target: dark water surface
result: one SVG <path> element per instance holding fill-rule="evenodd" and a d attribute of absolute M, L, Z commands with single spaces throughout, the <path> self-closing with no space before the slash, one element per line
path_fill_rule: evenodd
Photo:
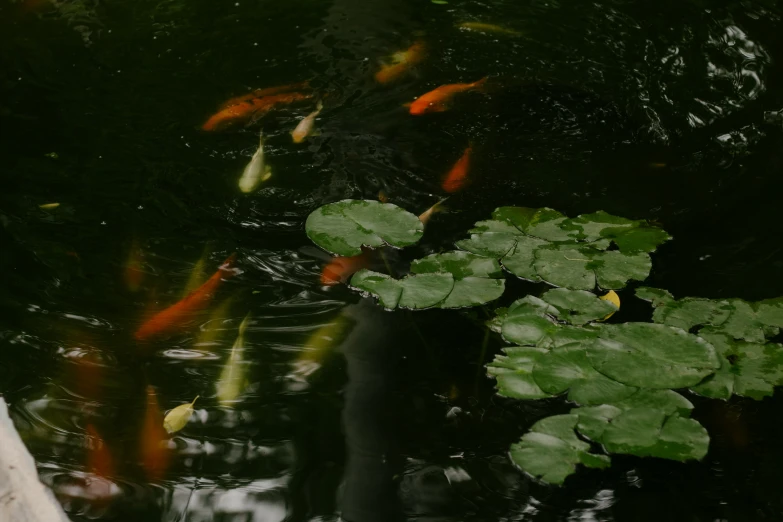
<path fill-rule="evenodd" d="M 493 336 L 482 361 L 483 311 L 384 312 L 342 287 L 322 288 L 318 277 L 327 257 L 304 236 L 303 222 L 310 210 L 345 197 L 374 199 L 382 189 L 394 203 L 419 214 L 442 197 L 441 177 L 471 141 L 476 157 L 469 187 L 449 200 L 450 213 L 435 216 L 420 244 L 398 261 L 446 248 L 499 205 L 550 206 L 570 215 L 602 209 L 624 217 L 656 220 L 676 238 L 654 254 L 650 283 L 682 296 L 765 298 L 783 295 L 783 249 L 779 221 L 783 183 L 783 68 L 783 24 L 774 1 L 452 1 L 440 6 L 427 0 L 237 1 L 0 0 L 0 388 L 47 484 L 51 485 L 75 521 L 314 521 L 343 519 L 356 522 L 404 519 L 426 521 L 783 521 L 783 427 L 780 395 L 763 401 L 695 401 L 695 415 L 713 436 L 706 460 L 688 464 L 617 457 L 608 471 L 581 471 L 560 488 L 539 485 L 513 468 L 504 453 L 538 418 L 569 409 L 563 400 L 520 403 L 497 398 L 481 367 L 501 346 Z M 239 193 L 236 181 L 256 147 L 258 126 L 211 134 L 198 129 L 220 102 L 253 89 L 308 80 L 325 97 L 319 136 L 294 146 L 288 133 L 312 106 L 279 110 L 262 121 L 273 178 L 252 196 Z M 132 336 L 144 316 L 178 300 L 198 260 L 209 276 L 230 253 L 237 252 L 239 274 L 222 285 L 225 316 L 200 315 L 196 327 L 144 348 Z M 149 481 L 139 451 L 148 384 L 154 387 L 162 411 L 200 396 L 194 420 L 169 441 L 170 464 L 163 477 Z M 400 105 L 440 84 L 490 77 L 500 87 L 485 95 L 467 95 L 449 112 L 414 119 Z M 233 409 L 218 406 L 214 387 L 246 313 L 248 390 Z M 381 59 L 419 39 L 431 48 L 417 74 L 389 86 L 377 86 L 372 77 Z M 316 332 L 335 321 L 346 339 L 325 350 L 319 367 L 306 381 L 289 378 Z M 112 457 L 112 484 L 96 495 L 85 446 L 87 424 L 99 431 Z M 468 33 L 454 27 L 466 20 L 502 24 L 520 32 L 521 37 Z M 130 253 L 143 251 L 141 286 L 132 292 L 124 278 Z M 624 320 L 650 313 L 625 290 Z M 503 302 L 543 288 L 513 281 Z M 197 343 L 204 330 L 215 334 L 208 343 Z"/>

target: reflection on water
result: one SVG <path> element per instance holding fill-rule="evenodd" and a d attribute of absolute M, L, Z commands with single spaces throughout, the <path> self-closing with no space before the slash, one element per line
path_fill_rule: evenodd
<path fill-rule="evenodd" d="M 616 458 L 610 471 L 580 473 L 559 489 L 538 485 L 512 467 L 504 452 L 536 419 L 568 408 L 562 402 L 519 404 L 499 400 L 481 371 L 482 319 L 472 312 L 383 312 L 341 285 L 322 287 L 321 272 L 330 257 L 313 247 L 302 231 L 304 219 L 315 207 L 341 198 L 387 198 L 419 215 L 444 196 L 440 182 L 468 143 L 474 143 L 469 186 L 448 201 L 449 213 L 433 216 L 421 245 L 389 258 L 402 271 L 413 256 L 447 249 L 471 224 L 501 204 L 554 207 L 570 215 L 602 209 L 618 215 L 659 220 L 677 239 L 657 253 L 651 283 L 680 295 L 739 296 L 752 300 L 783 295 L 776 224 L 781 165 L 780 12 L 771 2 L 519 2 L 350 0 L 271 2 L 20 0 L 0 4 L 0 116 L 3 189 L 0 198 L 0 390 L 9 400 L 19 430 L 38 462 L 41 475 L 75 520 L 173 521 L 384 520 L 780 520 L 780 427 L 771 422 L 779 399 L 717 407 L 699 403 L 695 413 L 714 438 L 705 463 L 679 464 Z M 294 145 L 289 133 L 313 107 L 291 105 L 264 118 L 265 154 L 275 175 L 250 197 L 238 193 L 236 181 L 258 145 L 257 127 L 210 134 L 198 129 L 222 101 L 256 89 L 308 80 L 325 98 L 317 135 Z M 210 305 L 193 311 L 175 333 L 140 343 L 133 338 L 142 323 L 203 284 L 230 253 L 237 252 L 237 273 L 223 282 Z M 444 83 L 473 81 L 486 75 L 500 88 L 456 103 L 451 112 L 412 118 L 402 105 Z M 219 405 L 215 385 L 230 357 L 242 319 L 248 314 L 239 397 L 229 405 Z M 182 432 L 140 443 L 146 422 L 199 395 L 195 413 Z M 394 82 L 374 81 L 383 61 L 421 41 L 427 56 Z M 465 31 L 465 23 L 496 25 L 508 31 Z M 508 295 L 538 290 L 510 280 Z M 150 460 L 169 464 L 149 477 Z M 154 391 L 158 411 L 149 409 L 147 387 Z"/>

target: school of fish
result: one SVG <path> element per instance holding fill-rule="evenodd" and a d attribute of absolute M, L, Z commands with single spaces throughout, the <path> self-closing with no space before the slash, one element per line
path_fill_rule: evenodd
<path fill-rule="evenodd" d="M 248 386 L 247 333 L 251 318 L 249 311 L 238 324 L 232 314 L 238 306 L 237 293 L 225 289 L 227 282 L 241 272 L 237 267 L 237 253 L 230 254 L 208 278 L 211 248 L 207 245 L 202 256 L 193 266 L 186 284 L 181 287 L 179 299 L 162 299 L 169 302 L 159 309 L 155 303 L 162 297 L 157 286 L 150 287 L 148 280 L 156 275 L 154 264 L 147 256 L 144 243 L 136 235 L 129 244 L 127 260 L 122 265 L 122 280 L 127 291 L 136 294 L 146 291 L 149 305 L 133 335 L 143 355 L 169 338 L 198 331 L 193 338 L 194 352 L 212 352 L 228 332 L 235 332 L 234 342 L 215 385 L 214 394 L 220 407 L 231 408 L 240 401 Z M 315 101 L 315 105 L 290 132 L 292 142 L 299 145 L 318 133 L 316 126 L 329 93 L 317 93 L 307 81 L 258 89 L 226 100 L 201 126 L 201 130 L 212 133 L 251 126 L 261 121 L 269 114 L 282 109 L 297 110 Z M 135 456 L 149 482 L 159 482 L 165 479 L 173 455 L 171 437 L 187 427 L 194 414 L 197 397 L 174 407 L 164 416 L 155 386 L 148 383 L 138 401 L 141 421 Z M 107 443 L 94 423 L 88 422 L 85 429 L 86 470 L 93 475 L 87 493 L 94 499 L 107 499 L 120 490 L 112 480 L 120 473 Z M 352 324 L 347 318 L 340 315 L 313 332 L 299 358 L 292 363 L 291 379 L 300 383 L 321 366 L 324 359 Z M 454 106 L 458 98 L 469 92 L 485 93 L 488 79 L 483 78 L 467 83 L 455 82 L 434 87 L 405 105 L 410 115 L 417 116 L 448 111 Z M 372 78 L 380 86 L 417 76 L 428 55 L 427 43 L 420 39 L 382 61 Z M 271 178 L 272 172 L 265 153 L 264 132 L 258 132 L 258 146 L 236 182 L 241 193 L 250 194 Z M 367 250 L 358 256 L 332 258 L 321 270 L 320 283 L 327 286 L 344 283 L 358 270 L 369 267 L 374 262 L 373 251 Z M 103 365 L 91 359 L 86 359 L 74 366 L 74 379 L 78 395 L 90 400 L 99 400 L 103 383 L 107 380 Z M 441 190 L 450 195 L 464 189 L 469 184 L 473 147 L 470 143 L 440 181 Z M 520 36 L 517 32 L 500 26 L 478 22 L 465 22 L 457 26 L 464 31 Z M 434 215 L 445 211 L 445 197 L 420 214 L 420 222 L 426 226 Z M 56 209 L 59 203 L 39 205 L 44 210 Z M 619 300 L 612 294 L 604 297 L 619 306 Z M 385 202 L 389 197 L 381 190 L 379 199 Z"/>

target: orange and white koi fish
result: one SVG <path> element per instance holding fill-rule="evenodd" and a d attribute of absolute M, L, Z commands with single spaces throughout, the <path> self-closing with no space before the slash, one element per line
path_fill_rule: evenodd
<path fill-rule="evenodd" d="M 323 103 L 319 100 L 315 110 L 307 116 L 301 120 L 292 133 L 291 131 L 292 138 L 294 143 L 301 143 L 312 133 L 315 122 L 315 118 L 319 115 L 323 108 Z"/>
<path fill-rule="evenodd" d="M 236 259 L 236 254 L 232 254 L 220 267 L 212 277 L 183 299 L 171 306 L 156 314 L 145 322 L 141 326 L 135 333 L 135 338 L 141 342 L 159 336 L 175 332 L 189 321 L 194 313 L 201 311 L 210 303 L 212 298 L 222 283 L 223 278 L 231 277 L 234 273 L 230 270 Z"/>
<path fill-rule="evenodd" d="M 330 263 L 323 268 L 321 276 L 321 283 L 327 285 L 333 285 L 345 282 L 356 272 L 361 269 L 369 267 L 369 254 L 364 253 L 354 256 L 341 256 L 333 258 Z"/>
<path fill-rule="evenodd" d="M 144 257 L 144 253 L 136 239 L 134 239 L 131 244 L 129 255 L 125 264 L 124 277 L 126 288 L 131 292 L 137 292 L 143 281 L 145 274 L 143 267 Z"/>
<path fill-rule="evenodd" d="M 156 394 L 153 387 L 148 385 L 146 390 L 147 400 L 140 442 L 140 454 L 144 471 L 149 481 L 154 482 L 161 480 L 167 471 L 170 455 L 169 450 L 164 443 L 168 440 L 168 435 L 163 426 L 164 419 L 160 410 Z"/>
<path fill-rule="evenodd" d="M 312 99 L 315 95 L 311 93 L 290 92 L 254 98 L 225 108 L 220 111 L 209 118 L 201 128 L 206 131 L 215 131 L 222 130 L 241 123 L 245 123 L 255 121 L 280 105 L 285 105 L 305 100 Z"/>
<path fill-rule="evenodd" d="M 468 146 L 458 160 L 451 169 L 445 178 L 442 184 L 442 188 L 449 193 L 453 193 L 463 188 L 467 180 L 467 176 L 470 166 L 470 160 L 472 152 L 472 147 Z"/>
<path fill-rule="evenodd" d="M 220 106 L 221 109 L 247 102 L 257 98 L 295 91 L 304 91 L 310 89 L 309 81 L 306 81 L 297 83 L 254 90 L 250 93 L 229 99 Z"/>
<path fill-rule="evenodd" d="M 469 83 L 462 83 L 442 85 L 431 91 L 424 94 L 411 103 L 409 111 L 411 115 L 419 115 L 432 112 L 443 112 L 447 110 L 452 99 L 455 95 L 461 93 L 482 88 L 487 79 L 486 77 L 475 82 Z"/>
<path fill-rule="evenodd" d="M 444 198 L 433 205 L 428 209 L 418 216 L 421 223 L 426 225 L 434 213 L 442 212 L 446 210 L 443 204 L 448 198 Z"/>
<path fill-rule="evenodd" d="M 406 50 L 394 54 L 391 58 L 391 63 L 384 65 L 375 75 L 376 82 L 383 84 L 389 83 L 398 79 L 409 72 L 411 68 L 417 65 L 423 61 L 426 55 L 426 48 L 423 42 L 417 41 Z"/>

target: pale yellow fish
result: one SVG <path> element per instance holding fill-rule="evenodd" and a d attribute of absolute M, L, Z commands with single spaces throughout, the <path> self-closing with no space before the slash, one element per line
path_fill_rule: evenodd
<path fill-rule="evenodd" d="M 185 297 L 198 288 L 207 280 L 207 275 L 205 268 L 209 251 L 209 245 L 205 246 L 205 247 L 201 257 L 195 264 L 192 269 L 187 283 L 183 290 L 182 297 Z"/>
<path fill-rule="evenodd" d="M 606 294 L 598 298 L 609 302 L 615 305 L 619 312 L 620 306 L 620 301 L 619 297 L 615 291 L 611 290 Z M 605 321 L 614 315 L 615 312 L 611 312 L 599 321 Z"/>
<path fill-rule="evenodd" d="M 291 132 L 292 138 L 294 143 L 301 143 L 312 133 L 314 126 L 316 117 L 319 115 L 323 107 L 322 101 L 319 101 L 316 107 L 316 110 L 311 113 L 300 121 L 296 128 Z"/>
<path fill-rule="evenodd" d="M 265 162 L 263 147 L 264 145 L 263 133 L 260 133 L 259 142 L 259 147 L 252 157 L 251 160 L 245 168 L 241 177 L 238 183 L 240 190 L 244 193 L 250 193 L 254 191 L 265 181 L 271 177 L 271 168 Z"/>
<path fill-rule="evenodd" d="M 217 341 L 221 333 L 225 331 L 221 326 L 227 317 L 234 300 L 233 296 L 226 299 L 212 311 L 206 323 L 201 326 L 201 332 L 196 339 L 195 346 L 203 348 L 213 346 Z"/>
<path fill-rule="evenodd" d="M 229 359 L 224 367 L 216 386 L 217 396 L 219 403 L 224 406 L 229 406 L 237 401 L 244 388 L 245 380 L 245 364 L 243 360 L 244 344 L 244 335 L 249 319 L 249 312 L 243 320 L 239 327 L 238 335 L 233 345 Z"/>
<path fill-rule="evenodd" d="M 349 317 L 341 314 L 331 322 L 322 326 L 309 337 L 293 366 L 293 370 L 288 377 L 295 380 L 303 380 L 319 369 L 324 359 L 346 335 L 353 322 Z"/>
<path fill-rule="evenodd" d="M 163 423 L 164 428 L 170 435 L 184 428 L 189 421 L 194 411 L 194 404 L 199 397 L 198 395 L 192 402 L 180 405 L 172 409 L 165 417 Z"/>
<path fill-rule="evenodd" d="M 469 31 L 489 33 L 502 34 L 510 36 L 521 36 L 522 33 L 505 27 L 493 24 L 478 22 L 464 22 L 457 25 L 458 28 Z"/>
<path fill-rule="evenodd" d="M 53 203 L 42 204 L 38 206 L 40 207 L 38 208 L 46 210 L 58 208 L 61 204 L 58 202 Z"/>
<path fill-rule="evenodd" d="M 443 204 L 448 198 L 443 198 L 445 199 L 439 201 L 420 215 L 419 214 L 419 219 L 422 224 L 426 224 L 435 212 L 436 213 L 445 211 Z"/>

